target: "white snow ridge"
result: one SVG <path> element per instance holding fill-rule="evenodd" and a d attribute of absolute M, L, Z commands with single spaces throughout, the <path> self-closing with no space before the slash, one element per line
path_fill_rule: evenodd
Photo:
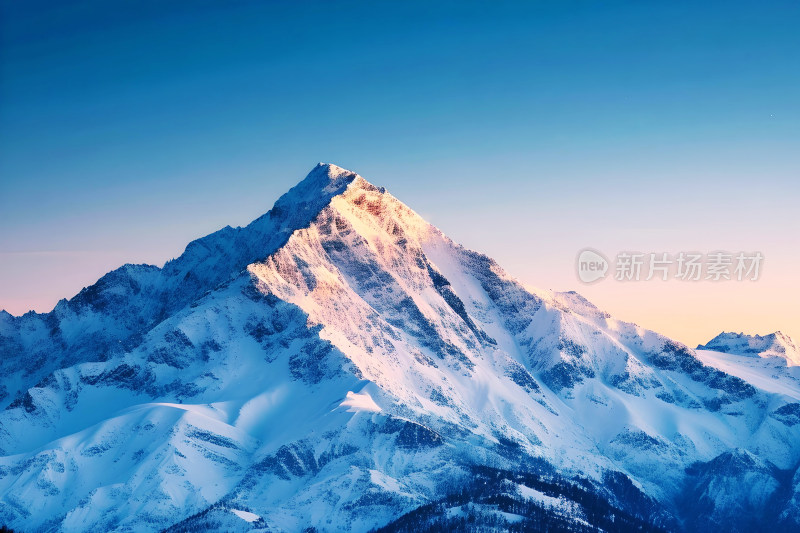
<path fill-rule="evenodd" d="M 25 532 L 121 531 L 437 531 L 790 531 L 800 529 L 800 390 L 793 343 L 785 336 L 752 343 L 718 343 L 699 353 L 660 335 L 614 319 L 576 294 L 527 290 L 490 258 L 457 245 L 394 197 L 353 172 L 321 163 L 267 213 L 244 228 L 228 227 L 189 244 L 181 256 L 161 267 L 125 264 L 47 314 L 0 315 L 0 524 Z M 733 345 L 758 351 L 740 355 Z"/>

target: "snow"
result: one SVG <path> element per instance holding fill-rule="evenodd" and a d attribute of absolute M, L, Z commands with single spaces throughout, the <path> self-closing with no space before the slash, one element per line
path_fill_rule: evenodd
<path fill-rule="evenodd" d="M 558 507 L 563 506 L 564 502 L 559 498 L 549 496 L 535 489 L 519 484 L 517 487 L 519 492 L 523 497 L 546 505 L 552 507 Z"/>
<path fill-rule="evenodd" d="M 380 412 L 381 409 L 375 402 L 368 393 L 355 393 L 352 391 L 347 391 L 346 398 L 340 405 L 342 407 L 347 407 L 348 412 L 368 411 L 371 412 Z"/>
<path fill-rule="evenodd" d="M 247 522 L 252 523 L 260 519 L 260 516 L 251 512 L 235 509 L 230 509 L 231 512 L 240 518 Z"/>
<path fill-rule="evenodd" d="M 446 509 L 446 516 L 451 517 L 465 517 L 472 513 L 479 513 L 483 515 L 494 515 L 512 524 L 520 522 L 525 518 L 523 516 L 511 513 L 500 511 L 495 506 L 480 504 L 470 504 L 462 506 L 452 507 Z"/>
<path fill-rule="evenodd" d="M 707 350 L 696 350 L 697 356 L 703 363 L 740 378 L 764 391 L 788 396 L 800 401 L 800 368 L 793 366 L 787 366 L 785 360 L 778 358 L 754 358 L 749 355 L 743 355 Z"/>
<path fill-rule="evenodd" d="M 778 331 L 767 335 L 747 335 L 743 333 L 730 333 L 724 332 L 720 334 L 705 345 L 698 346 L 698 349 L 703 349 L 752 357 L 771 358 L 781 358 L 790 366 L 800 366 L 800 349 L 790 337 Z"/>

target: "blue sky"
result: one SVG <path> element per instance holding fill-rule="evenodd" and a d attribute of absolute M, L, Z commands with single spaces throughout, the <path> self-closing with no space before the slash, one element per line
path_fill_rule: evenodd
<path fill-rule="evenodd" d="M 783 295 L 799 295 L 797 277 L 800 183 L 800 6 L 795 2 L 460 2 L 456 3 L 276 2 L 0 2 L 0 305 L 17 313 L 32 307 L 42 312 L 123 261 L 160 263 L 179 254 L 188 241 L 227 224 L 243 225 L 263 212 L 320 160 L 355 170 L 390 191 L 462 243 L 493 255 L 516 276 L 536 286 L 580 290 L 612 312 L 680 337 L 683 326 L 670 329 L 685 299 L 704 294 L 701 321 L 727 298 L 743 303 L 706 327 L 752 325 L 769 304 L 771 329 L 800 327 L 800 317 L 774 302 Z M 583 245 L 607 250 L 760 249 L 774 267 L 758 290 L 729 285 L 716 295 L 706 286 L 679 289 L 671 304 L 654 284 L 629 289 L 580 287 L 569 267 Z M 647 314 L 648 303 L 660 297 L 666 309 Z"/>

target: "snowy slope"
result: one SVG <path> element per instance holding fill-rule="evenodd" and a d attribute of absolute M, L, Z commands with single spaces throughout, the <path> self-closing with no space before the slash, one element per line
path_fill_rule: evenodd
<path fill-rule="evenodd" d="M 46 315 L 0 316 L 0 352 L 6 396 L 0 420 L 0 521 L 26 531 L 258 530 L 299 531 L 311 526 L 323 531 L 397 530 L 435 518 L 457 525 L 476 515 L 487 524 L 560 525 L 640 530 L 729 527 L 744 510 L 758 516 L 751 526 L 798 524 L 800 406 L 792 374 L 770 379 L 738 360 L 706 355 L 632 324 L 617 321 L 576 294 L 527 290 L 487 257 L 457 245 L 390 194 L 349 171 L 321 163 L 266 214 L 245 228 L 227 228 L 190 244 L 182 256 L 161 268 L 126 265 Z"/>
<path fill-rule="evenodd" d="M 718 369 L 729 374 L 734 375 L 763 390 L 784 395 L 800 400 L 800 367 L 788 365 L 785 359 L 777 357 L 762 358 L 739 354 L 699 349 L 696 352 L 698 357 L 704 364 Z"/>

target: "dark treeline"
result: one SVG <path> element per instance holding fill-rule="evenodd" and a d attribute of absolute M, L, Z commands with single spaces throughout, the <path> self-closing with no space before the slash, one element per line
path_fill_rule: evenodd
<path fill-rule="evenodd" d="M 670 529 L 652 522 L 661 514 L 648 515 L 650 501 L 635 492 L 615 496 L 629 499 L 620 506 L 641 510 L 636 516 L 609 503 L 608 496 L 587 482 L 568 480 L 551 474 L 544 476 L 537 473 L 516 473 L 488 467 L 475 467 L 470 482 L 463 484 L 438 501 L 417 508 L 384 527 L 377 529 L 374 533 L 432 533 L 456 531 L 486 532 L 493 531 L 525 532 L 544 531 L 549 533 L 613 531 L 621 533 L 662 533 Z M 526 499 L 515 490 L 518 483 L 568 503 L 568 508 L 552 507 L 538 501 Z M 460 508 L 460 512 L 454 516 L 452 512 L 452 508 Z M 500 513 L 507 513 L 515 516 L 507 517 Z"/>

